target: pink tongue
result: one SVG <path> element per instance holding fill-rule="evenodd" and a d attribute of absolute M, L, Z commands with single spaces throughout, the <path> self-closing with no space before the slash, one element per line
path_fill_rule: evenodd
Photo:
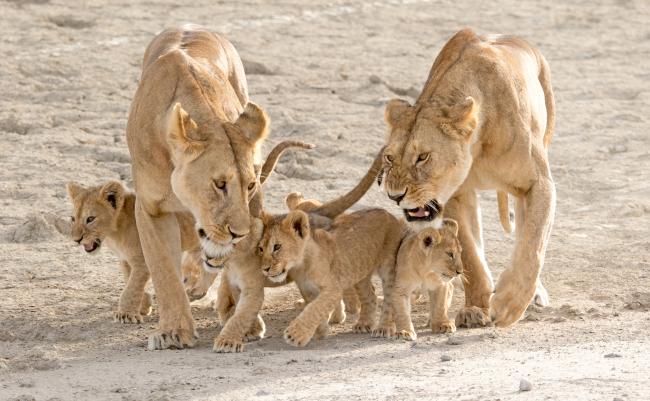
<path fill-rule="evenodd" d="M 91 251 L 94 247 L 94 243 L 90 243 L 88 244 L 84 244 L 84 249 L 87 251 Z"/>
<path fill-rule="evenodd" d="M 426 209 L 424 208 L 418 208 L 417 212 L 411 215 L 415 217 L 426 217 Z"/>

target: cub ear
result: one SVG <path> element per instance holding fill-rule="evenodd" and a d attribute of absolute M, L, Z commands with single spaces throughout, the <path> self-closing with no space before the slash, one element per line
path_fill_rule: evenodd
<path fill-rule="evenodd" d="M 425 252 L 430 250 L 434 247 L 439 243 L 441 239 L 439 231 L 435 229 L 431 228 L 427 228 L 418 233 L 418 241 L 421 247 Z"/>
<path fill-rule="evenodd" d="M 124 201 L 124 196 L 125 190 L 123 186 L 120 182 L 114 181 L 110 181 L 104 184 L 100 190 L 100 198 L 104 201 L 108 203 L 113 209 L 118 210 L 122 208 Z"/>
<path fill-rule="evenodd" d="M 465 136 L 469 136 L 477 126 L 478 112 L 478 107 L 472 97 L 467 97 L 462 101 L 443 110 L 444 111 L 451 123 L 459 132 Z"/>
<path fill-rule="evenodd" d="M 246 138 L 256 146 L 267 137 L 268 133 L 269 119 L 264 111 L 258 106 L 252 102 L 248 102 L 244 110 L 240 115 L 234 124 L 234 125 L 238 127 Z"/>
<path fill-rule="evenodd" d="M 69 198 L 73 200 L 80 194 L 86 190 L 84 188 L 75 182 L 72 181 L 67 183 L 67 190 Z"/>
<path fill-rule="evenodd" d="M 384 116 L 386 122 L 392 129 L 399 125 L 400 122 L 408 111 L 413 109 L 409 102 L 399 99 L 391 99 L 386 106 Z"/>
<path fill-rule="evenodd" d="M 291 231 L 296 233 L 300 238 L 305 238 L 309 236 L 310 232 L 310 228 L 309 219 L 306 213 L 299 210 L 295 210 L 288 213 L 284 220 L 285 228 Z"/>
<path fill-rule="evenodd" d="M 458 229 L 459 229 L 457 221 L 453 219 L 448 218 L 444 218 L 446 219 L 443 219 L 443 228 L 450 232 L 451 233 L 456 237 L 458 234 Z"/>
<path fill-rule="evenodd" d="M 198 154 L 204 149 L 204 143 L 201 139 L 196 139 L 198 135 L 198 126 L 191 118 L 187 112 L 183 109 L 180 103 L 176 103 L 173 107 L 169 117 L 169 121 L 168 125 L 169 129 L 169 142 L 173 150 L 182 153 Z"/>

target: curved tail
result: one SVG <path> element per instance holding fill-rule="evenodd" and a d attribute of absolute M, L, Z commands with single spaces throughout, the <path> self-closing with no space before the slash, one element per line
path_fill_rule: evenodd
<path fill-rule="evenodd" d="M 501 225 L 506 233 L 512 233 L 514 227 L 512 226 L 514 225 L 510 217 L 510 214 L 508 200 L 508 193 L 501 191 L 497 191 L 498 212 Z"/>
<path fill-rule="evenodd" d="M 383 154 L 384 148 L 382 147 L 375 158 L 370 168 L 362 179 L 354 188 L 344 195 L 334 200 L 327 202 L 309 212 L 324 216 L 332 219 L 339 215 L 353 205 L 367 192 L 374 182 L 382 166 Z"/>
<path fill-rule="evenodd" d="M 260 184 L 264 184 L 273 171 L 280 157 L 281 157 L 285 150 L 292 148 L 313 149 L 315 146 L 312 144 L 305 143 L 300 141 L 292 140 L 287 140 L 279 143 L 271 150 L 266 159 L 261 169 L 260 176 Z"/>

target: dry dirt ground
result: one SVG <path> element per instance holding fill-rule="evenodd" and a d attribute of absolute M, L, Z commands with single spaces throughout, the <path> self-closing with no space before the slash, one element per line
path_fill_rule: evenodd
<path fill-rule="evenodd" d="M 2 0 L 0 6 L 0 400 L 261 399 L 395 399 L 530 400 L 555 399 L 650 400 L 650 84 L 650 9 L 645 0 L 494 2 L 395 0 L 391 1 L 289 0 L 280 2 L 196 0 L 192 2 L 31 0 Z M 279 212 L 285 194 L 296 189 L 313 198 L 328 199 L 350 187 L 361 176 L 384 140 L 383 106 L 392 96 L 411 97 L 421 89 L 435 55 L 452 33 L 467 25 L 481 32 L 516 33 L 539 45 L 551 65 L 558 110 L 556 132 L 550 155 L 558 192 L 557 217 L 542 276 L 551 296 L 551 307 L 529 310 L 522 322 L 511 328 L 460 330 L 451 336 L 422 334 L 417 344 L 374 339 L 350 332 L 352 322 L 336 328 L 333 336 L 297 350 L 285 345 L 280 334 L 296 313 L 293 304 L 298 295 L 294 288 L 270 289 L 264 312 L 270 334 L 267 339 L 247 345 L 244 353 L 233 355 L 211 353 L 212 339 L 220 330 L 213 310 L 193 308 L 201 339 L 194 350 L 145 352 L 146 335 L 156 327 L 156 313 L 140 325 L 119 325 L 110 320 L 122 284 L 115 257 L 106 250 L 91 259 L 56 231 L 56 217 L 71 214 L 63 184 L 72 179 L 88 184 L 107 179 L 121 179 L 130 185 L 130 165 L 124 134 L 128 108 L 139 78 L 141 57 L 148 42 L 161 28 L 184 22 L 199 23 L 229 36 L 246 62 L 251 98 L 264 107 L 272 118 L 272 132 L 264 151 L 284 138 L 297 138 L 316 143 L 318 149 L 285 157 L 267 186 L 268 207 Z M 496 278 L 507 264 L 513 242 L 497 225 L 495 194 L 485 192 L 482 196 L 488 261 Z M 376 187 L 359 204 L 395 208 Z M 425 325 L 425 302 L 415 305 L 415 324 Z M 522 377 L 532 382 L 532 392 L 518 392 Z M 452 314 L 458 309 L 462 293 L 457 292 Z"/>

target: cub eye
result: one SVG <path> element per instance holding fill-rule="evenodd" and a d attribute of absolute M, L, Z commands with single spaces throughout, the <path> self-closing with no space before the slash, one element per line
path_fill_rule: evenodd
<path fill-rule="evenodd" d="M 87 224 L 92 223 L 95 219 L 95 217 L 93 216 L 89 216 L 88 218 L 87 216 L 86 223 Z"/>
<path fill-rule="evenodd" d="M 386 163 L 391 164 L 393 163 L 394 159 L 393 155 L 387 154 L 383 156 Z"/>
<path fill-rule="evenodd" d="M 419 155 L 417 161 L 418 163 L 426 161 L 429 157 L 429 153 L 423 153 Z"/>
<path fill-rule="evenodd" d="M 275 244 L 273 250 L 275 252 L 279 251 L 281 249 L 281 245 L 279 244 Z"/>
<path fill-rule="evenodd" d="M 253 180 L 248 186 L 248 190 L 250 191 L 254 189 L 256 184 L 255 180 L 254 182 Z"/>
<path fill-rule="evenodd" d="M 218 189 L 224 191 L 226 191 L 226 181 L 224 180 L 215 180 L 214 182 L 213 180 L 213 185 Z"/>
<path fill-rule="evenodd" d="M 453 252 L 448 252 L 446 253 L 449 258 L 454 259 L 455 256 Z"/>
<path fill-rule="evenodd" d="M 70 219 L 73 224 L 75 221 L 75 217 L 73 216 L 71 216 Z"/>
<path fill-rule="evenodd" d="M 261 255 L 263 252 L 263 248 L 262 247 L 258 247 L 258 251 Z"/>

